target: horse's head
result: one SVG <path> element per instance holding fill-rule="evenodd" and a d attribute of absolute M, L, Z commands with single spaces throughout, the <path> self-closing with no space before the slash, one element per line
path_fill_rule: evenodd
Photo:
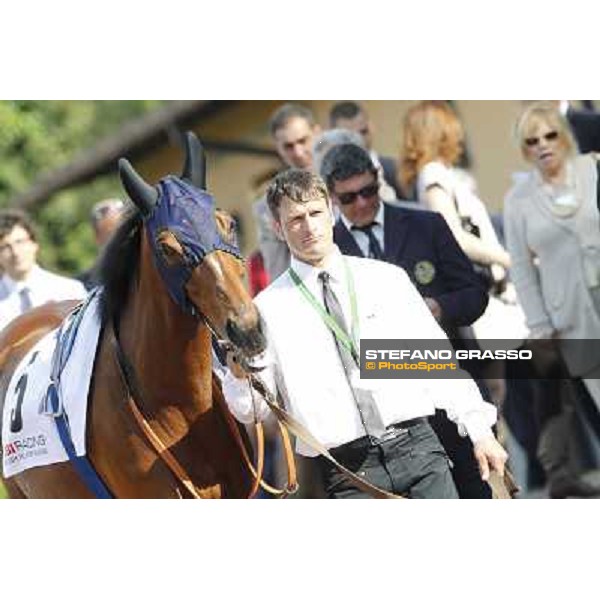
<path fill-rule="evenodd" d="M 244 265 L 237 242 L 234 222 L 228 214 L 215 208 L 215 200 L 205 189 L 205 158 L 200 142 L 189 132 L 186 136 L 186 159 L 182 177 L 168 175 L 154 187 L 145 182 L 125 159 L 119 160 L 119 172 L 125 190 L 142 214 L 148 241 L 152 249 L 155 264 L 172 299 L 186 312 L 204 320 L 218 336 L 231 342 L 244 356 L 251 357 L 265 349 L 265 339 L 261 331 L 259 315 L 243 283 Z"/>

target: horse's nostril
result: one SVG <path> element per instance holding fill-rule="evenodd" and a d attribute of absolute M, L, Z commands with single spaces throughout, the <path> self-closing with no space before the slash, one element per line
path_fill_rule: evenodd
<path fill-rule="evenodd" d="M 234 345 L 239 346 L 242 335 L 241 331 L 237 324 L 231 320 L 228 320 L 226 324 L 226 333 L 229 339 Z"/>
<path fill-rule="evenodd" d="M 266 339 L 262 331 L 262 325 L 260 319 L 255 326 L 247 329 L 243 329 L 234 321 L 228 319 L 225 329 L 230 342 L 239 348 L 251 354 L 257 354 L 263 351 L 266 346 Z"/>

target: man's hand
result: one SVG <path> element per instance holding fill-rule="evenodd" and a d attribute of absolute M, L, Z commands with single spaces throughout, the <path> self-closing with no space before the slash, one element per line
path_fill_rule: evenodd
<path fill-rule="evenodd" d="M 430 297 L 425 297 L 424 300 L 432 314 L 437 321 L 440 321 L 442 316 L 442 311 L 441 307 L 438 302 L 434 299 Z"/>
<path fill-rule="evenodd" d="M 232 374 L 238 379 L 242 379 L 246 378 L 247 374 L 245 370 L 241 366 L 238 359 L 237 354 L 232 350 L 227 351 L 226 359 L 227 365 Z"/>
<path fill-rule="evenodd" d="M 504 477 L 504 469 L 508 456 L 505 450 L 493 436 L 489 436 L 479 441 L 474 444 L 474 453 L 478 463 L 481 476 L 484 481 L 489 480 L 490 469 L 496 471 L 500 477 Z"/>

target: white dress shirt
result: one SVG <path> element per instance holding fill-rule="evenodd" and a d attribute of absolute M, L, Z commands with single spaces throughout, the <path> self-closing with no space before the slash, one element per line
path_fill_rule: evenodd
<path fill-rule="evenodd" d="M 6 274 L 2 277 L 0 289 L 0 330 L 22 313 L 22 302 L 23 290 L 28 290 L 28 296 L 32 307 L 36 307 L 51 301 L 60 301 L 70 299 L 82 299 L 86 297 L 87 293 L 82 283 L 77 280 L 55 274 L 36 265 L 24 280 L 16 281 Z"/>
<path fill-rule="evenodd" d="M 274 393 L 276 384 L 283 397 L 287 408 L 325 447 L 333 448 L 366 435 L 331 332 L 320 315 L 295 285 L 287 271 L 254 299 L 266 326 L 267 348 L 259 364 L 265 368 L 259 375 Z M 351 310 L 343 261 L 348 265 L 353 277 L 358 307 L 359 338 L 402 339 L 445 339 L 445 335 L 403 270 L 395 265 L 365 258 L 343 257 L 336 246 L 325 267 L 317 269 L 292 257 L 292 267 L 317 300 L 322 303 L 322 294 L 317 275 L 325 269 L 331 276 L 331 285 L 339 299 L 349 328 L 351 323 Z M 468 434 L 474 442 L 492 434 L 491 428 L 496 418 L 496 408 L 484 402 L 476 385 L 471 379 L 442 380 L 406 379 L 362 380 L 356 372 L 353 383 L 371 393 L 386 426 L 414 418 L 432 415 L 437 407 L 445 409 L 449 417 L 458 424 L 462 435 Z M 260 421 L 270 413 L 268 406 L 254 393 L 254 404 L 246 380 L 237 379 L 228 371 L 223 380 L 223 389 L 228 405 L 238 420 L 249 424 L 256 415 Z M 297 452 L 313 457 L 314 451 L 298 439 Z"/>
<path fill-rule="evenodd" d="M 369 257 L 369 236 L 363 231 L 353 229 L 353 223 L 340 212 L 339 217 L 348 230 L 354 238 L 364 257 Z M 371 230 L 379 244 L 379 245 L 383 253 L 385 251 L 384 242 L 384 206 L 383 202 L 380 202 L 378 210 L 373 220 L 373 225 Z"/>

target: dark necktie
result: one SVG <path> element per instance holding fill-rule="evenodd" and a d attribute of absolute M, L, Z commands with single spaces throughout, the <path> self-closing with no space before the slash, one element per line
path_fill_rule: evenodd
<path fill-rule="evenodd" d="M 28 311 L 33 307 L 33 303 L 32 303 L 30 291 L 28 287 L 23 287 L 19 292 L 20 303 L 21 313 L 24 313 Z"/>
<path fill-rule="evenodd" d="M 381 260 L 383 259 L 383 252 L 381 247 L 379 243 L 372 230 L 372 228 L 378 223 L 374 222 L 370 224 L 365 226 L 359 226 L 353 225 L 351 230 L 359 231 L 367 235 L 369 242 L 369 258 Z"/>
<path fill-rule="evenodd" d="M 358 409 L 363 425 L 369 436 L 379 438 L 385 433 L 385 427 L 371 394 L 367 390 L 355 389 L 352 385 L 351 374 L 353 370 L 358 368 L 358 356 L 351 354 L 344 344 L 342 344 L 334 333 L 334 338 L 338 352 L 342 362 L 346 376 Z M 322 286 L 324 304 L 327 312 L 336 322 L 341 330 L 350 338 L 339 300 L 330 286 L 330 274 L 322 271 L 318 276 Z"/>

